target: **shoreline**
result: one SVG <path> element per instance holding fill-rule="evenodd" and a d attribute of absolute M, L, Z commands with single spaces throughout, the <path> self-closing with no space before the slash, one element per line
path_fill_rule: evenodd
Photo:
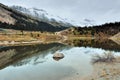
<path fill-rule="evenodd" d="M 36 41 L 20 41 L 22 42 L 18 41 L 0 41 L 0 46 L 11 46 L 22 45 L 26 45 L 39 44 L 43 42 L 44 41 L 40 41 L 38 40 Z"/>
<path fill-rule="evenodd" d="M 33 40 L 29 41 L 25 40 L 27 41 L 19 41 L 11 40 L 13 41 L 6 40 L 2 41 L 4 40 L 1 41 L 0 39 L 0 46 L 15 46 L 24 45 L 28 45 L 39 44 L 44 43 L 55 42 L 59 42 L 59 43 L 63 42 L 63 40 L 56 40 L 58 39 L 50 40 L 46 40 L 48 41 L 44 40 L 36 39 L 38 40 Z M 88 40 L 92 39 L 90 40 L 96 39 L 97 41 L 97 38 L 93 37 L 67 37 L 67 39 L 66 37 L 64 41 L 70 40 L 77 40 L 75 39 L 84 40 Z M 110 38 L 102 38 L 104 39 L 102 40 L 107 39 L 111 40 L 115 42 L 116 40 L 115 41 Z M 99 37 L 99 39 L 100 39 L 100 38 Z"/>

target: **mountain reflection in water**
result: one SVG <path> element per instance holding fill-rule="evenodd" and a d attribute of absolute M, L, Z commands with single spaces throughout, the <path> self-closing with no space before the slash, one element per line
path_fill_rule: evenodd
<path fill-rule="evenodd" d="M 33 60 L 32 64 L 36 65 L 36 64 L 45 62 L 46 61 L 45 56 L 49 54 L 49 52 L 54 53 L 59 50 L 65 49 L 66 47 L 66 49 L 69 48 L 69 47 L 62 44 L 56 43 L 52 43 L 50 44 L 44 44 L 36 45 L 22 46 L 18 46 L 4 47 L 0 49 L 0 67 L 1 69 L 11 64 L 15 65 L 13 66 L 18 66 L 29 63 L 29 62 Z M 38 60 L 39 59 L 41 60 Z"/>
<path fill-rule="evenodd" d="M 117 44 L 112 41 L 108 41 L 104 40 L 105 41 L 86 40 L 75 40 L 71 41 L 67 41 L 63 43 L 65 43 L 65 45 L 60 43 L 38 44 L 40 45 L 19 46 L 12 46 L 6 47 L 4 46 L 0 48 L 0 80 L 24 80 L 68 80 L 88 80 L 92 79 L 96 80 L 105 79 L 109 78 L 110 80 L 110 75 L 111 75 L 117 80 L 118 80 L 119 77 L 116 76 L 120 76 L 120 72 L 118 69 L 119 65 L 120 66 L 119 62 L 120 52 L 120 45 Z M 100 60 L 103 58 L 101 57 L 100 56 L 101 59 L 94 59 L 93 56 L 94 55 L 98 55 L 98 58 L 99 58 L 99 56 L 104 54 L 106 52 L 110 52 L 117 56 L 118 62 L 115 62 L 115 66 L 114 63 L 107 63 L 104 61 L 103 63 L 103 61 L 99 63 Z M 53 59 L 53 54 L 58 51 L 62 53 L 66 56 L 64 58 L 59 60 L 60 61 L 54 61 L 59 59 Z M 93 61 L 95 62 L 93 65 L 92 61 L 93 59 L 98 61 Z M 111 71 L 114 70 L 115 70 L 115 72 Z M 107 73 L 105 72 L 108 71 Z M 25 77 L 28 76 L 30 77 Z M 112 77 L 111 80 L 113 79 Z M 109 73 L 109 77 L 108 75 Z"/>

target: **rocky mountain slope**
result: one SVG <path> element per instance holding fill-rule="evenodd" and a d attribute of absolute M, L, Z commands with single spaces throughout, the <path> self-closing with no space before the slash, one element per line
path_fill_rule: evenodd
<path fill-rule="evenodd" d="M 60 17 L 61 16 L 55 16 L 51 14 L 50 14 L 46 11 L 42 9 L 34 8 L 26 8 L 21 6 L 17 6 L 13 5 L 15 6 L 11 6 L 11 8 L 21 12 L 28 15 L 32 16 L 41 21 L 46 22 L 52 25 L 57 25 L 61 26 L 59 25 L 69 27 L 73 26 L 74 25 L 70 24 L 68 20 Z"/>
<path fill-rule="evenodd" d="M 20 12 L 11 8 L 8 8 L 10 7 L 4 5 L 0 3 L 0 28 L 7 28 L 19 30 L 27 30 L 34 31 L 32 30 L 37 31 L 45 31 L 54 32 L 66 29 L 68 27 L 65 27 L 61 25 L 52 25 L 46 22 L 41 21 L 31 16 Z"/>
<path fill-rule="evenodd" d="M 16 21 L 13 17 L 11 17 L 12 12 L 9 11 L 2 7 L 4 7 L 1 3 L 0 5 L 0 21 L 4 23 L 5 22 L 9 24 L 15 24 L 15 20 Z"/>
<path fill-rule="evenodd" d="M 26 14 L 33 16 L 38 19 L 42 21 L 47 22 L 53 25 L 60 25 L 68 27 L 75 26 L 79 26 L 77 25 L 84 26 L 90 26 L 91 24 L 91 26 L 96 24 L 97 23 L 93 20 L 89 19 L 86 18 L 80 21 L 71 20 L 67 18 L 62 18 L 61 16 L 55 15 L 49 13 L 45 10 L 36 8 L 26 8 L 22 6 L 14 5 L 12 6 L 11 7 L 11 8 Z"/>

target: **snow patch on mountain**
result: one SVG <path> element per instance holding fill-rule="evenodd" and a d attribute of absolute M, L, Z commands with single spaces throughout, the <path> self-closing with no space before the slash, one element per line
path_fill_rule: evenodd
<path fill-rule="evenodd" d="M 32 16 L 40 20 L 45 22 L 57 24 L 61 24 L 63 26 L 68 26 L 66 27 L 75 26 L 90 26 L 95 24 L 95 21 L 90 19 L 86 19 L 79 21 L 81 22 L 76 22 L 75 20 L 71 20 L 66 18 L 63 18 L 57 15 L 54 15 L 50 14 L 46 11 L 42 9 L 34 8 L 27 8 L 20 6 L 11 6 L 11 8 L 15 9 L 21 12 Z"/>
<path fill-rule="evenodd" d="M 63 26 L 74 26 L 72 24 L 67 21 L 67 20 L 62 18 L 59 16 L 57 16 L 47 13 L 48 12 L 42 9 L 32 8 L 27 8 L 19 6 L 11 6 L 11 8 L 12 8 L 23 13 L 30 15 L 42 21 L 50 23 L 52 23 L 56 24 L 54 23 L 59 24 Z"/>

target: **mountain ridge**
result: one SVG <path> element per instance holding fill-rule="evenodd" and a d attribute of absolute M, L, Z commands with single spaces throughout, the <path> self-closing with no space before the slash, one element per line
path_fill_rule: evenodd
<path fill-rule="evenodd" d="M 65 20 L 67 19 L 62 18 L 59 16 L 55 16 L 51 14 L 50 14 L 46 11 L 42 9 L 34 8 L 26 8 L 21 6 L 17 6 L 13 5 L 15 6 L 10 6 L 11 8 L 21 12 L 28 15 L 32 16 L 41 21 L 46 22 L 52 25 L 56 25 L 55 24 L 57 25 L 69 27 L 74 26 L 70 23 L 68 22 L 70 21 Z"/>
<path fill-rule="evenodd" d="M 2 4 L 1 2 L 0 5 L 0 14 L 1 12 L 0 17 L 0 24 L 1 28 L 9 28 L 19 30 L 23 30 L 38 31 L 43 31 L 54 32 L 66 29 L 67 27 L 62 26 L 58 25 L 55 25 L 55 26 L 45 22 L 41 21 L 40 21 L 37 19 L 29 15 L 22 13 L 11 8 Z"/>

